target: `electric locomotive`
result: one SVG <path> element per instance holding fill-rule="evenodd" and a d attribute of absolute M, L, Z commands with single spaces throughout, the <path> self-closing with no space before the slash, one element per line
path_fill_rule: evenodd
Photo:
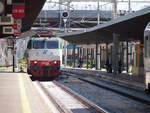
<path fill-rule="evenodd" d="M 28 59 L 27 73 L 32 75 L 32 77 L 45 77 L 52 78 L 56 77 L 61 73 L 60 69 L 62 61 L 62 41 L 58 38 L 31 38 L 28 43 L 27 47 Z"/>

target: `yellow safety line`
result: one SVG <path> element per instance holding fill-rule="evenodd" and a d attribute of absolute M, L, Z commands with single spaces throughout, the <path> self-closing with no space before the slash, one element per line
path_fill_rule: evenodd
<path fill-rule="evenodd" d="M 19 80 L 20 94 L 21 98 L 22 112 L 25 113 L 31 113 L 31 108 L 30 110 L 29 102 L 27 97 L 27 93 L 24 85 L 23 76 L 22 77 L 19 73 Z"/>

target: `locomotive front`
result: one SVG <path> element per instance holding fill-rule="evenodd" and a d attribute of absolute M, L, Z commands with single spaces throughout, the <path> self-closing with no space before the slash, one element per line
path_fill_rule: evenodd
<path fill-rule="evenodd" d="M 60 68 L 62 56 L 61 41 L 57 39 L 58 40 L 46 39 L 48 40 L 42 39 L 31 39 L 28 44 L 28 66 L 27 70 L 28 74 L 30 74 L 34 77 L 55 77 L 59 75 L 61 71 L 60 72 Z"/>

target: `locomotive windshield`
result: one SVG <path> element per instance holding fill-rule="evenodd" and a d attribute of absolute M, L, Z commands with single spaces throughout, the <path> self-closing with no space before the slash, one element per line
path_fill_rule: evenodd
<path fill-rule="evenodd" d="M 59 48 L 60 44 L 59 46 L 59 41 L 55 40 L 48 40 L 50 41 L 42 40 L 29 40 L 27 47 L 29 49 L 59 49 L 60 47 Z"/>
<path fill-rule="evenodd" d="M 46 44 L 46 48 L 49 49 L 55 49 L 59 48 L 59 46 L 58 41 L 47 41 Z"/>
<path fill-rule="evenodd" d="M 36 49 L 44 49 L 45 41 L 41 40 L 35 40 L 33 43 L 33 48 Z"/>

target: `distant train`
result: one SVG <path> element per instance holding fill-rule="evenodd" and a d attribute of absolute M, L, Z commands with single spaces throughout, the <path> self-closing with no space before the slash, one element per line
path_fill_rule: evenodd
<path fill-rule="evenodd" d="M 146 29 L 144 33 L 144 61 L 145 75 L 146 90 L 146 92 L 149 92 L 150 94 L 150 24 L 149 24 Z"/>
<path fill-rule="evenodd" d="M 62 41 L 58 38 L 31 38 L 28 43 L 27 48 L 28 60 L 27 73 L 32 75 L 32 77 L 39 77 L 52 78 L 56 77 L 61 73 L 60 68 L 62 61 Z"/>

